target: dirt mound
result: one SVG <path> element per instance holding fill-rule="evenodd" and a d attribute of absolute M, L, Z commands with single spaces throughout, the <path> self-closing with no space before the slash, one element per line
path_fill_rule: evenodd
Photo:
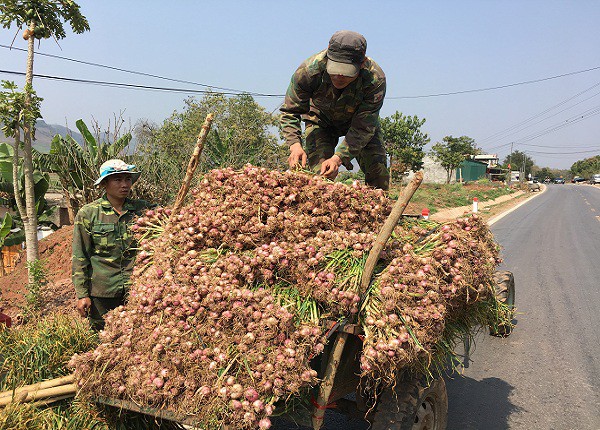
<path fill-rule="evenodd" d="M 71 279 L 71 261 L 73 226 L 64 226 L 39 242 L 40 259 L 42 260 L 46 272 L 47 284 L 41 289 L 40 298 L 42 309 L 47 310 L 75 306 L 75 294 Z M 4 308 L 4 312 L 9 315 L 14 316 L 20 313 L 20 308 L 26 304 L 25 296 L 28 274 L 26 264 L 25 252 L 23 252 L 15 270 L 9 274 L 0 278 L 0 308 Z"/>

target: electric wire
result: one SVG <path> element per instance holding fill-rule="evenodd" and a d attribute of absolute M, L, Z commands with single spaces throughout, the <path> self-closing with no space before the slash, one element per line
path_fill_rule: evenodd
<path fill-rule="evenodd" d="M 224 87 L 215 86 L 196 82 L 166 77 L 159 75 L 116 67 L 103 64 L 85 61 L 57 55 L 36 51 L 35 55 L 37 55 L 88 65 L 132 74 L 160 79 L 174 82 L 183 83 L 206 87 L 206 88 L 217 89 L 234 93 L 242 93 L 257 96 L 279 96 L 279 95 L 256 93 L 258 92 L 250 92 Z M 0 47 L 18 51 L 27 52 L 27 50 L 2 44 L 0 44 Z"/>
<path fill-rule="evenodd" d="M 504 136 L 503 139 L 510 136 L 514 135 L 535 125 L 539 124 L 568 110 L 598 95 L 600 95 L 600 92 L 599 92 L 590 97 L 583 100 L 569 107 L 559 111 L 538 121 L 531 124 L 527 126 L 515 131 Z M 499 139 L 494 139 L 497 140 Z"/>
<path fill-rule="evenodd" d="M 489 143 L 507 137 L 541 122 L 580 104 L 600 94 L 599 92 L 575 104 L 537 122 L 524 127 L 520 127 L 522 126 L 541 116 L 542 116 L 593 89 L 600 85 L 600 81 L 594 85 L 566 99 L 551 107 L 516 124 L 480 140 L 479 143 L 487 142 Z M 511 132 L 516 129 L 519 129 L 513 132 Z"/>
<path fill-rule="evenodd" d="M 517 140 L 515 143 L 524 143 L 565 127 L 575 124 L 600 113 L 600 106 L 597 106 L 586 111 L 582 113 L 572 117 L 557 125 L 551 126 L 547 128 L 523 137 L 523 138 Z"/>
<path fill-rule="evenodd" d="M 429 95 L 403 96 L 398 96 L 386 97 L 386 99 L 411 99 L 435 97 L 454 95 L 471 93 L 488 91 L 501 89 L 523 85 L 532 84 L 574 75 L 588 72 L 600 69 L 600 66 L 587 69 L 553 76 L 534 80 L 525 81 L 509 84 L 491 87 L 467 90 L 456 91 L 452 92 L 428 94 Z"/>
<path fill-rule="evenodd" d="M 546 145 L 524 144 L 520 144 L 523 146 L 539 148 L 552 148 L 552 149 L 556 148 L 556 146 Z M 569 148 L 574 149 L 582 148 L 585 149 L 595 148 L 600 149 L 600 146 L 592 146 L 588 145 L 578 146 L 574 146 L 570 145 Z"/>
<path fill-rule="evenodd" d="M 528 144 L 530 145 L 524 145 L 525 143 L 560 129 L 577 123 L 600 113 L 600 106 L 596 106 L 576 115 L 573 116 L 557 124 L 552 125 L 542 130 L 533 133 L 516 140 L 500 145 L 487 148 L 487 151 L 491 151 L 503 148 L 513 144 L 516 145 L 543 147 L 553 148 L 552 146 L 536 145 Z M 589 148 L 589 146 L 584 146 L 585 148 Z"/>
<path fill-rule="evenodd" d="M 407 99 L 437 97 L 480 92 L 495 90 L 542 82 L 546 81 L 593 71 L 600 70 L 600 66 L 590 68 L 566 73 L 543 78 L 496 86 L 476 89 L 463 90 L 451 92 L 421 95 L 407 96 L 386 96 L 386 100 Z M 189 81 L 165 77 L 144 72 L 139 72 L 107 65 L 79 60 L 69 58 L 41 52 L 37 51 L 36 55 L 46 56 L 98 67 L 110 69 L 118 71 L 177 82 L 203 86 L 211 88 L 220 89 L 228 92 L 243 93 L 263 97 L 284 97 L 284 94 L 271 94 L 259 93 L 251 91 L 237 90 Z M 0 47 L 14 50 L 25 51 L 21 48 L 11 47 L 0 43 Z M 177 92 L 181 92 L 180 88 Z"/>
<path fill-rule="evenodd" d="M 145 90 L 193 94 L 220 94 L 234 96 L 245 94 L 252 95 L 248 93 L 238 93 L 206 90 L 190 89 L 166 87 L 162 87 L 142 85 L 113 82 L 82 79 L 64 77 L 34 73 L 34 78 L 62 81 L 75 83 L 96 85 L 101 86 L 117 88 L 123 88 L 139 90 Z M 0 73 L 23 76 L 25 76 L 25 72 L 20 72 L 4 70 L 0 70 Z M 268 95 L 260 95 L 254 94 L 253 97 L 271 97 Z"/>
<path fill-rule="evenodd" d="M 586 154 L 595 153 L 600 155 L 600 151 L 596 150 L 591 150 L 589 151 L 579 151 L 559 152 L 555 152 L 533 151 L 527 151 L 527 154 L 540 155 L 561 155 L 582 154 Z"/>

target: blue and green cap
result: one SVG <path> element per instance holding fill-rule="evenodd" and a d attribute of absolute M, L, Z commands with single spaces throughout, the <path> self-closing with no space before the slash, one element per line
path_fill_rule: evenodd
<path fill-rule="evenodd" d="M 103 163 L 100 168 L 100 174 L 99 178 L 95 181 L 94 185 L 96 186 L 100 184 L 104 179 L 112 175 L 128 173 L 131 174 L 132 180 L 132 184 L 136 182 L 140 175 L 141 172 L 135 171 L 135 165 L 128 164 L 121 160 L 117 159 L 112 159 Z"/>

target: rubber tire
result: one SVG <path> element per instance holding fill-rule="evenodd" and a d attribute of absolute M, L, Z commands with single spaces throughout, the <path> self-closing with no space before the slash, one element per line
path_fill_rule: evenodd
<path fill-rule="evenodd" d="M 514 313 L 515 299 L 515 286 L 514 275 L 509 271 L 499 271 L 494 274 L 495 288 L 495 295 L 499 302 L 508 304 Z M 499 325 L 496 329 L 490 326 L 490 335 L 501 337 L 506 337 L 510 335 L 514 327 L 510 325 Z"/>
<path fill-rule="evenodd" d="M 378 403 L 377 409 L 372 419 L 371 430 L 445 430 L 447 425 L 448 405 L 448 399 L 445 382 L 442 377 L 435 379 L 428 384 L 425 377 L 413 378 L 399 381 L 393 390 L 389 389 L 383 392 Z"/>

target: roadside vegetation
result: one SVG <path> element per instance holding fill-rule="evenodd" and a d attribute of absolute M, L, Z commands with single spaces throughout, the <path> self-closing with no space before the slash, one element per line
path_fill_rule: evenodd
<path fill-rule="evenodd" d="M 465 184 L 456 183 L 450 184 L 422 184 L 416 192 L 411 200 L 411 207 L 429 208 L 431 214 L 450 208 L 471 205 L 475 196 L 481 202 L 494 199 L 501 196 L 514 193 L 516 189 L 508 187 L 504 184 L 499 182 L 492 182 L 488 180 L 481 180 Z M 389 191 L 392 198 L 396 199 L 401 192 L 402 187 L 395 187 Z"/>

